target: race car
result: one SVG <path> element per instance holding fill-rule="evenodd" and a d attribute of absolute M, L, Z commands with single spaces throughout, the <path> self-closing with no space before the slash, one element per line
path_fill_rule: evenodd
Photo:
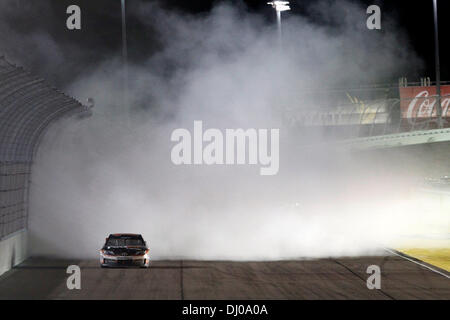
<path fill-rule="evenodd" d="M 100 261 L 101 267 L 133 267 L 131 266 L 139 267 L 143 267 L 147 268 L 150 265 L 149 250 L 141 234 L 123 234 L 110 234 L 106 240 L 104 245 L 100 251 Z"/>

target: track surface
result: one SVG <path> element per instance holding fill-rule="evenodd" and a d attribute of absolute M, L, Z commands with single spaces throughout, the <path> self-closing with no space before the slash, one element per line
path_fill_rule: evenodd
<path fill-rule="evenodd" d="M 155 261 L 150 269 L 101 269 L 95 260 L 77 261 L 30 259 L 6 273 L 0 277 L 0 299 L 450 299 L 450 279 L 397 256 L 389 256 L 329 259 L 298 261 L 252 262 Z M 78 264 L 81 269 L 81 290 L 68 290 L 66 286 L 66 267 L 71 264 Z M 366 285 L 366 280 L 369 276 L 366 272 L 367 267 L 374 264 L 381 267 L 381 290 L 369 290 Z"/>

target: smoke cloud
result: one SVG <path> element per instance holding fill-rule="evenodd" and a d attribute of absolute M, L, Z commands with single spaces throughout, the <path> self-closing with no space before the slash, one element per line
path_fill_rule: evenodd
<path fill-rule="evenodd" d="M 97 103 L 90 119 L 69 119 L 52 126 L 41 145 L 33 170 L 29 224 L 32 254 L 85 258 L 94 257 L 109 233 L 128 232 L 142 233 L 150 246 L 153 258 L 230 259 L 240 260 L 306 258 L 377 253 L 383 247 L 411 228 L 409 221 L 417 221 L 421 214 L 409 195 L 409 184 L 418 178 L 400 174 L 397 169 L 369 157 L 362 159 L 342 150 L 323 147 L 326 140 L 320 131 L 313 134 L 286 126 L 285 109 L 302 111 L 316 108 L 314 99 L 305 98 L 305 91 L 361 83 L 374 83 L 395 77 L 412 65 L 420 65 L 420 61 L 408 46 L 407 38 L 386 15 L 383 23 L 396 33 L 370 32 L 365 27 L 365 8 L 347 1 L 324 1 L 310 7 L 307 17 L 287 14 L 283 17 L 283 42 L 279 49 L 275 27 L 260 16 L 226 3 L 215 6 L 208 14 L 194 15 L 164 10 L 156 4 L 143 4 L 128 13 L 143 22 L 150 32 L 156 32 L 158 51 L 138 63 L 130 62 L 128 103 L 124 106 L 120 55 L 104 61 L 93 71 L 74 80 L 65 90 L 81 100 L 92 96 Z M 193 129 L 193 120 L 202 120 L 205 128 L 280 128 L 280 170 L 276 176 L 259 176 L 259 165 L 208 165 L 175 166 L 170 160 L 171 132 L 177 128 Z"/>

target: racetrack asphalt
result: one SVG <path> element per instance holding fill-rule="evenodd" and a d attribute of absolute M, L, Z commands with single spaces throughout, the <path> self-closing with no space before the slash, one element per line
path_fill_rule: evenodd
<path fill-rule="evenodd" d="M 100 268 L 97 260 L 87 260 L 77 261 L 31 258 L 0 276 L 0 299 L 178 299 L 228 299 L 232 300 L 251 299 L 443 299 L 450 300 L 450 278 L 396 255 L 389 254 L 384 256 L 281 261 L 238 262 L 232 261 L 188 261 L 184 260 L 154 261 L 149 269 L 129 268 Z M 81 290 L 68 290 L 66 283 L 69 276 L 66 272 L 67 265 L 77 264 L 81 270 Z M 366 282 L 370 274 L 366 273 L 369 265 L 378 265 L 381 271 L 381 289 L 368 289 Z"/>

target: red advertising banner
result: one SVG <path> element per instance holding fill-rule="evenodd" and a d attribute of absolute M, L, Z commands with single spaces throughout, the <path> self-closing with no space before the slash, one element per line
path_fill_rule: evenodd
<path fill-rule="evenodd" d="M 428 119 L 437 117 L 436 104 L 436 86 L 416 86 L 414 87 L 400 87 L 400 95 L 401 103 L 400 101 L 401 117 L 404 119 L 413 119 L 414 122 L 417 119 Z M 442 117 L 450 117 L 450 85 L 441 86 L 441 97 Z"/>

